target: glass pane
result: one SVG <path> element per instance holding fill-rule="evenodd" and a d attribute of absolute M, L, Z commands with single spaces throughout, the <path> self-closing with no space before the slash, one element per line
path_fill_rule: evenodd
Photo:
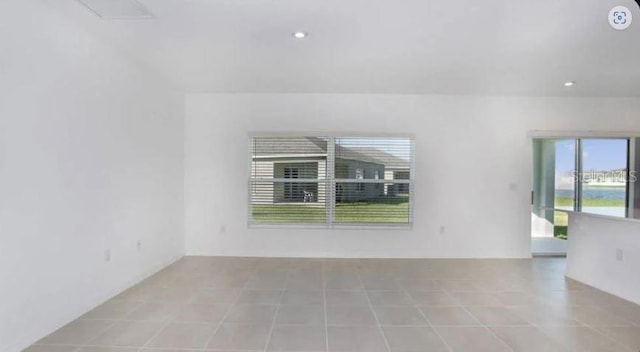
<path fill-rule="evenodd" d="M 327 137 L 256 137 L 251 139 L 251 160 L 252 164 L 251 177 L 262 181 L 252 181 L 250 187 L 251 223 L 327 223 L 326 199 Z M 278 181 L 265 180 L 263 179 L 278 179 Z"/>
<path fill-rule="evenodd" d="M 555 141 L 554 194 L 554 198 L 553 207 L 557 209 L 569 210 L 573 211 L 575 203 L 575 185 L 576 143 L 576 139 L 567 139 L 565 140 L 559 140 Z"/>
<path fill-rule="evenodd" d="M 409 194 L 392 191 L 395 185 L 391 184 L 386 185 L 383 180 L 380 182 L 366 183 L 340 182 L 336 183 L 336 202 L 335 217 L 337 223 L 375 223 L 398 224 L 408 224 L 410 219 L 409 210 Z M 375 197 L 369 197 L 374 193 L 383 195 Z"/>
<path fill-rule="evenodd" d="M 347 138 L 335 138 L 335 179 L 383 179 L 387 180 L 400 179 L 410 179 L 410 174 L 411 140 L 407 138 L 351 137 Z"/>
<path fill-rule="evenodd" d="M 251 178 L 289 178 L 322 179 L 326 178 L 327 142 L 327 138 L 321 137 L 257 137 L 252 139 L 251 151 L 252 159 L 252 163 Z"/>
<path fill-rule="evenodd" d="M 628 139 L 582 139 L 582 168 L 581 181 L 582 191 L 581 195 L 582 211 L 589 213 L 622 217 L 626 217 L 628 148 Z"/>
<path fill-rule="evenodd" d="M 333 221 L 340 223 L 393 223 L 410 224 L 409 195 L 412 183 L 411 165 L 412 143 L 410 138 L 389 137 L 351 138 L 304 137 L 255 137 L 251 139 L 250 215 L 252 223 L 326 223 Z M 336 209 L 327 208 L 335 202 Z M 331 159 L 336 160 L 332 166 L 328 164 Z M 331 150 L 335 150 L 335 154 L 329 155 Z M 327 172 L 333 167 L 332 175 Z M 328 213 L 334 215 L 328 220 Z M 329 141 L 336 144 L 328 145 Z"/>
<path fill-rule="evenodd" d="M 560 211 L 554 211 L 553 234 L 554 237 L 565 240 L 567 239 L 568 227 L 568 213 Z"/>
<path fill-rule="evenodd" d="M 410 223 L 409 204 L 409 194 L 411 179 L 411 140 L 407 138 L 365 137 L 335 138 L 335 156 L 336 200 L 335 219 L 337 223 L 371 223 L 404 224 Z M 340 182 L 347 180 L 365 180 L 369 182 Z"/>
<path fill-rule="evenodd" d="M 576 139 L 535 139 L 533 144 L 534 152 L 534 188 L 532 214 L 532 237 L 549 237 L 566 238 L 567 226 L 567 216 L 565 212 L 558 212 L 553 209 L 574 210 L 575 202 L 575 185 Z"/>
<path fill-rule="evenodd" d="M 327 221 L 325 196 L 327 187 L 326 182 L 279 182 L 253 181 L 251 184 L 251 221 L 255 223 L 322 223 Z"/>
<path fill-rule="evenodd" d="M 575 189 L 576 173 L 575 169 L 576 161 L 576 139 L 555 140 L 555 151 L 554 204 L 554 208 L 575 211 L 575 201 L 576 193 Z M 568 224 L 568 214 L 565 212 L 553 211 L 553 237 L 567 240 Z"/>

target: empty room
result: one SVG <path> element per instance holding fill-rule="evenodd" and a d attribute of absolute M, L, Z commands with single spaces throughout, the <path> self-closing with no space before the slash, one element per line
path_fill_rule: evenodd
<path fill-rule="evenodd" d="M 640 78 L 640 0 L 441 1 L 437 0 L 1 0 L 0 5 L 0 352 L 537 352 L 636 352 L 640 351 Z"/>

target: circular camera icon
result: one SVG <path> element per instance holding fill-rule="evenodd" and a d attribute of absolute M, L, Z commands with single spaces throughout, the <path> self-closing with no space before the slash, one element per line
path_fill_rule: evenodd
<path fill-rule="evenodd" d="M 609 16 L 609 22 L 612 28 L 619 30 L 623 30 L 627 29 L 630 25 L 632 21 L 632 14 L 630 10 L 626 7 L 622 6 L 616 6 L 610 11 Z"/>

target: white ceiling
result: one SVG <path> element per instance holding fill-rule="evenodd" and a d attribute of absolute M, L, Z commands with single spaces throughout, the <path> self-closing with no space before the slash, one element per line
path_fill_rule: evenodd
<path fill-rule="evenodd" d="M 76 0 L 86 7 L 86 8 L 97 16 L 103 19 L 138 19 L 153 18 L 152 14 L 140 3 L 136 0 Z"/>
<path fill-rule="evenodd" d="M 633 0 L 306 0 L 139 0 L 156 18 L 151 20 L 101 20 L 74 0 L 41 0 L 143 63 L 162 72 L 187 92 L 305 92 L 328 93 L 431 93 L 485 95 L 636 96 L 640 96 L 640 9 Z M 636 20 L 627 31 L 616 31 L 608 26 L 607 16 L 614 5 L 625 5 L 631 9 Z M 293 40 L 291 33 L 298 30 L 308 31 L 309 37 L 303 40 Z M 577 81 L 575 88 L 564 88 L 564 81 Z"/>

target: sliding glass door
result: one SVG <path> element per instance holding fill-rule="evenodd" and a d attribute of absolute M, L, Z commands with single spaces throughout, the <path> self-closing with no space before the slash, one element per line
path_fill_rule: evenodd
<path fill-rule="evenodd" d="M 566 239 L 568 222 L 567 211 L 579 211 L 596 214 L 620 217 L 633 217 L 637 194 L 633 186 L 636 180 L 635 171 L 630 171 L 630 162 L 634 168 L 638 164 L 637 139 L 625 138 L 575 138 L 567 139 L 542 138 L 533 140 L 534 154 L 534 190 L 532 196 L 532 231 L 534 237 L 553 237 Z"/>
<path fill-rule="evenodd" d="M 578 147 L 577 139 L 535 139 L 534 144 L 534 182 L 532 224 L 532 236 L 537 237 L 553 237 L 566 239 L 568 223 L 568 217 L 566 212 L 575 210 L 577 200 L 575 174 L 577 163 L 576 151 Z"/>
<path fill-rule="evenodd" d="M 554 166 L 553 219 L 553 237 L 564 239 L 567 237 L 568 219 L 568 213 L 559 210 L 566 210 L 573 211 L 577 205 L 576 188 L 576 183 L 574 177 L 574 172 L 577 166 L 576 149 L 579 145 L 575 139 L 562 139 L 560 140 L 555 140 L 553 144 L 555 155 Z"/>

